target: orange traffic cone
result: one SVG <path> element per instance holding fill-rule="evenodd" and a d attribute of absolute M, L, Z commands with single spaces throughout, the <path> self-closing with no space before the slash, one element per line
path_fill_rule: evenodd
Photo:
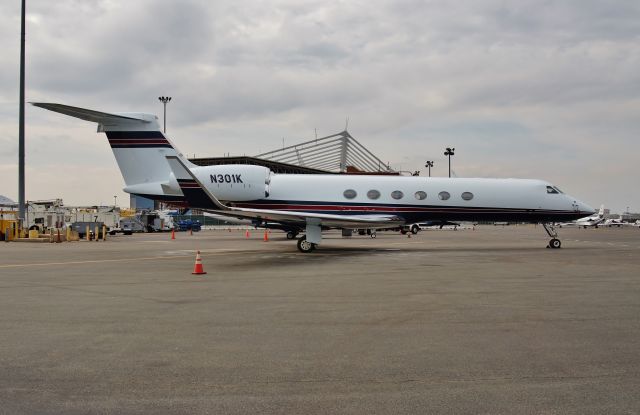
<path fill-rule="evenodd" d="M 171 238 L 173 240 L 177 239 L 175 237 L 175 229 L 172 229 Z"/>
<path fill-rule="evenodd" d="M 264 233 L 264 239 L 263 237 L 264 242 L 268 242 L 269 241 L 268 232 L 266 229 Z"/>
<path fill-rule="evenodd" d="M 191 274 L 196 275 L 207 274 L 203 269 L 202 261 L 201 260 L 200 251 L 197 251 L 193 273 Z"/>
<path fill-rule="evenodd" d="M 246 230 L 245 237 L 248 238 L 250 237 L 250 234 L 249 230 Z"/>

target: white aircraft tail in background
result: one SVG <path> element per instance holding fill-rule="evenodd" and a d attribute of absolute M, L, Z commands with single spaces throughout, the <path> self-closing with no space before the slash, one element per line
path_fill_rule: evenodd
<path fill-rule="evenodd" d="M 599 211 L 595 214 L 591 216 L 583 218 L 578 219 L 574 221 L 570 222 L 559 223 L 558 225 L 560 228 L 565 227 L 582 227 L 584 228 L 593 227 L 597 228 L 599 225 L 604 224 L 605 219 L 604 218 L 604 205 L 601 205 Z"/>

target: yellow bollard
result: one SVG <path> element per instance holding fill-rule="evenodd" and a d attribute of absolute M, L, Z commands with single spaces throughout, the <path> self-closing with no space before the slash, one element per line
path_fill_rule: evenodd
<path fill-rule="evenodd" d="M 90 228 L 88 224 L 86 227 L 86 240 L 89 241 L 90 241 Z"/>
<path fill-rule="evenodd" d="M 97 224 L 94 229 L 95 233 L 94 231 L 94 239 L 95 241 L 99 241 L 99 228 Z"/>
<path fill-rule="evenodd" d="M 106 229 L 106 225 L 103 225 L 102 230 L 102 237 L 103 241 L 106 241 L 106 236 L 107 234 Z"/>
<path fill-rule="evenodd" d="M 66 241 L 70 241 L 71 239 L 71 229 L 68 225 L 66 228 Z"/>

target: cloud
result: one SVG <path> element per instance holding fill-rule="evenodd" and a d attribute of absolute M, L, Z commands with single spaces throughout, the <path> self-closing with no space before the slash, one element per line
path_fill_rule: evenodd
<path fill-rule="evenodd" d="M 200 155 L 255 154 L 281 146 L 283 136 L 288 143 L 311 138 L 316 127 L 322 136 L 341 130 L 349 116 L 351 133 L 383 159 L 406 170 L 423 170 L 424 160 L 434 158 L 441 167 L 447 161 L 441 153 L 445 146 L 457 147 L 456 170 L 459 175 L 541 177 L 560 184 L 569 192 L 575 189 L 594 206 L 603 202 L 619 210 L 635 204 L 640 211 L 640 196 L 628 196 L 623 186 L 634 187 L 635 163 L 629 155 L 638 153 L 640 66 L 640 3 L 623 0 L 611 3 L 594 0 L 532 1 L 507 2 L 496 0 L 447 2 L 440 0 L 393 0 L 330 2 L 315 0 L 234 1 L 108 0 L 29 1 L 27 96 L 31 100 L 54 101 L 110 111 L 162 112 L 156 96 L 173 95 L 168 117 L 170 134 L 183 151 Z M 73 175 L 83 153 L 90 152 L 98 167 L 118 173 L 108 151 L 96 146 L 94 126 L 30 107 L 27 113 L 31 141 L 38 144 L 28 156 L 42 161 L 36 150 L 55 142 L 47 154 L 56 158 L 68 153 L 79 155 L 56 167 L 60 175 Z M 0 65 L 8 70 L 0 72 L 0 160 L 6 170 L 13 162 L 17 92 L 19 17 L 18 4 L 0 4 Z M 57 186 L 44 175 L 30 185 L 35 193 Z M 104 182 L 109 194 L 119 190 L 120 183 Z M 621 194 L 602 191 L 612 182 Z M 65 191 L 65 199 L 85 200 Z M 615 164 L 615 169 L 602 171 L 605 163 Z"/>

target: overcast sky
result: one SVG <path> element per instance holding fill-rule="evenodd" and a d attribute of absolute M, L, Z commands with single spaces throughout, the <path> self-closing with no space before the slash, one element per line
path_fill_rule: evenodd
<path fill-rule="evenodd" d="M 201 156 L 253 155 L 280 147 L 313 138 L 316 127 L 320 137 L 341 131 L 348 116 L 350 133 L 395 169 L 425 171 L 425 160 L 435 160 L 434 177 L 448 174 L 444 147 L 456 147 L 452 165 L 458 176 L 541 178 L 596 207 L 603 203 L 615 212 L 640 210 L 640 192 L 637 185 L 640 150 L 640 5 L 637 0 L 581 0 L 337 1 L 71 0 L 27 0 L 27 100 L 63 103 L 105 111 L 163 112 L 158 95 L 173 96 L 168 108 L 168 135 L 185 154 Z M 27 199 L 63 198 L 66 204 L 111 204 L 116 194 L 120 204 L 129 198 L 120 189 L 125 186 L 104 134 L 96 134 L 94 124 L 36 108 L 27 107 Z M 0 2 L 0 194 L 17 200 L 17 161 L 20 0 Z"/>

